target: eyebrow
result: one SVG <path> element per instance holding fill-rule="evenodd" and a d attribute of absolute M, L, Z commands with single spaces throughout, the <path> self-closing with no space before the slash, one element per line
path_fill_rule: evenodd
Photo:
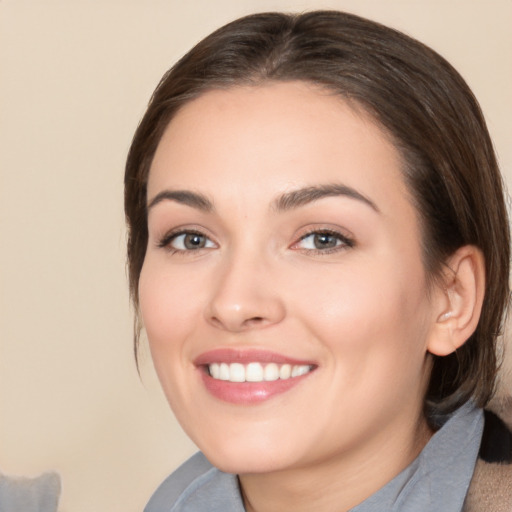
<path fill-rule="evenodd" d="M 342 184 L 325 184 L 327 185 L 310 186 L 288 192 L 278 197 L 273 203 L 273 208 L 279 212 L 282 212 L 297 208 L 326 197 L 342 196 L 357 200 L 367 205 L 380 214 L 380 210 L 374 202 L 353 188 Z"/>
<path fill-rule="evenodd" d="M 166 200 L 173 201 L 182 204 L 207 212 L 213 211 L 214 207 L 212 201 L 202 194 L 195 192 L 184 190 L 164 190 L 157 194 L 148 204 L 148 210 L 149 210 L 158 204 Z"/>
<path fill-rule="evenodd" d="M 353 188 L 342 184 L 326 184 L 306 187 L 291 191 L 283 194 L 272 202 L 272 208 L 279 212 L 283 212 L 298 208 L 312 202 L 328 197 L 342 196 L 357 200 L 369 206 L 375 211 L 379 213 L 380 211 L 376 204 L 371 200 Z M 164 190 L 159 193 L 152 199 L 148 205 L 148 210 L 165 200 L 169 200 L 195 208 L 205 212 L 212 212 L 214 208 L 213 202 L 206 196 L 200 193 L 184 190 Z"/>

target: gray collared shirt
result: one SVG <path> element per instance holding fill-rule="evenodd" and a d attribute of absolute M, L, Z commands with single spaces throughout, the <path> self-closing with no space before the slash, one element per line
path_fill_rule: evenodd
<path fill-rule="evenodd" d="M 430 512 L 434 511 L 453 512 L 460 512 L 471 480 L 478 453 L 483 427 L 483 413 L 469 402 L 455 412 L 435 434 L 419 455 L 409 466 L 386 485 L 349 512 Z M 213 467 L 202 454 L 198 453 L 188 460 L 160 485 L 143 512 L 244 512 L 244 507 L 236 475 L 224 473 Z"/>

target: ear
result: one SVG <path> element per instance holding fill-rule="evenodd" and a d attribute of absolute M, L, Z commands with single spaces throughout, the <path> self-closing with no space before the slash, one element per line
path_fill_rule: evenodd
<path fill-rule="evenodd" d="M 447 260 L 445 270 L 435 292 L 434 305 L 434 325 L 429 337 L 427 348 L 430 353 L 440 356 L 445 356 L 453 352 L 463 345 L 476 329 L 480 316 L 485 290 L 485 269 L 484 258 L 481 252 L 477 247 L 469 245 L 460 248 Z"/>

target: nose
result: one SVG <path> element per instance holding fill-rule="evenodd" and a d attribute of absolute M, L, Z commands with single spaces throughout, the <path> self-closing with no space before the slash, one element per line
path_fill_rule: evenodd
<path fill-rule="evenodd" d="M 256 256 L 252 255 L 245 257 L 233 257 L 230 261 L 226 261 L 223 269 L 218 273 L 214 288 L 205 312 L 208 322 L 216 327 L 232 332 L 242 332 L 247 330 L 267 327 L 280 322 L 285 317 L 285 307 L 269 265 L 264 262 Z"/>

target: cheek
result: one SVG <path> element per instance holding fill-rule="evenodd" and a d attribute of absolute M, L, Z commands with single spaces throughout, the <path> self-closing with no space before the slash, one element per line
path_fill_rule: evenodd
<path fill-rule="evenodd" d="M 361 265 L 361 272 L 357 271 L 357 266 L 351 266 L 349 271 L 342 268 L 329 274 L 320 272 L 309 277 L 308 293 L 302 293 L 303 299 L 298 306 L 302 312 L 298 315 L 307 318 L 311 328 L 331 351 L 368 361 L 373 357 L 395 361 L 402 361 L 415 356 L 419 365 L 423 360 L 430 308 L 427 297 L 422 268 L 409 267 L 412 271 L 403 276 L 400 263 L 395 261 L 385 265 Z"/>
<path fill-rule="evenodd" d="M 153 355 L 157 356 L 162 351 L 174 351 L 180 349 L 180 340 L 186 339 L 188 334 L 197 322 L 201 302 L 198 294 L 201 284 L 192 272 L 184 278 L 183 272 L 171 272 L 162 265 L 155 264 L 150 260 L 144 263 L 139 282 L 139 297 L 140 307 L 143 323 Z"/>
<path fill-rule="evenodd" d="M 378 279 L 376 275 L 374 280 L 367 280 L 346 278 L 342 287 L 331 287 L 323 303 L 311 301 L 315 306 L 311 320 L 310 328 L 327 349 L 328 359 L 333 363 L 332 388 L 340 396 L 347 389 L 351 389 L 351 395 L 344 397 L 345 403 L 359 411 L 361 404 L 368 404 L 368 412 L 380 410 L 398 414 L 401 404 L 415 402 L 422 395 L 427 376 L 426 369 L 426 338 L 428 333 L 425 311 L 425 297 L 417 287 L 401 286 L 400 282 Z"/>

